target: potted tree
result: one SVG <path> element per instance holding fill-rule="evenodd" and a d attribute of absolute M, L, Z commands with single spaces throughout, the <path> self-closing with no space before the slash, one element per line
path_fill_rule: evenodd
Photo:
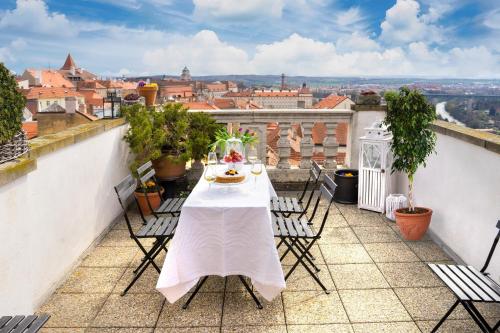
<path fill-rule="evenodd" d="M 188 151 L 190 156 L 194 161 L 191 167 L 193 169 L 203 169 L 202 159 L 206 157 L 208 151 L 210 146 L 215 139 L 215 133 L 223 127 L 214 120 L 209 114 L 202 112 L 192 112 L 188 113 L 189 117 L 188 142 Z"/>
<path fill-rule="evenodd" d="M 165 132 L 164 143 L 162 147 L 162 154 L 156 159 L 152 161 L 158 178 L 165 180 L 172 180 L 180 177 L 184 175 L 186 171 L 186 162 L 189 160 L 188 141 L 189 117 L 187 112 L 187 108 L 183 107 L 181 103 L 169 103 L 164 105 L 155 112 L 159 118 L 159 126 Z"/>
<path fill-rule="evenodd" d="M 22 126 L 22 112 L 25 106 L 26 100 L 24 96 L 17 90 L 17 83 L 14 77 L 4 65 L 0 62 L 0 164 L 16 158 L 28 151 L 28 146 L 25 133 L 21 130 Z"/>
<path fill-rule="evenodd" d="M 385 121 L 393 136 L 391 147 L 393 155 L 392 172 L 397 171 L 407 173 L 409 187 L 408 191 L 409 207 L 396 210 L 395 215 L 397 224 L 406 240 L 420 240 L 427 230 L 431 220 L 432 209 L 423 207 L 415 207 L 413 197 L 413 183 L 415 174 L 420 164 L 425 167 L 427 157 L 434 151 L 436 140 L 436 135 L 430 127 L 436 116 L 435 107 L 429 104 L 424 96 L 416 90 L 411 90 L 406 87 L 402 87 L 399 92 L 389 92 L 385 94 L 388 109 Z"/>
<path fill-rule="evenodd" d="M 165 132 L 162 127 L 163 121 L 162 117 L 152 109 L 139 104 L 122 107 L 122 113 L 130 125 L 124 138 L 129 145 L 131 151 L 134 155 L 134 159 L 130 165 L 131 173 L 137 177 L 137 168 L 148 161 L 160 158 L 165 140 Z M 158 184 L 151 182 L 144 186 L 140 185 L 135 192 L 135 196 L 142 212 L 147 215 L 151 212 L 151 208 L 154 209 L 158 208 L 161 202 L 160 195 L 164 189 L 159 189 Z"/>

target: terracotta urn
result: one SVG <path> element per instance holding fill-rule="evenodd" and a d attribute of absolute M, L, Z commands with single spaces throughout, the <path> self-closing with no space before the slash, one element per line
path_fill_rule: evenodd
<path fill-rule="evenodd" d="M 152 161 L 154 169 L 155 169 L 156 177 L 162 180 L 173 180 L 181 177 L 185 175 L 186 171 L 186 161 L 181 161 L 177 162 L 172 159 L 173 156 L 165 155 L 156 160 Z"/>
<path fill-rule="evenodd" d="M 140 87 L 137 88 L 139 95 L 144 97 L 146 106 L 152 106 L 155 104 L 158 87 L 156 86 L 146 86 L 148 85 Z"/>
<path fill-rule="evenodd" d="M 159 207 L 161 203 L 161 199 L 160 195 L 157 191 L 153 192 L 149 192 L 143 193 L 145 192 L 136 191 L 134 194 L 137 200 L 139 207 L 141 211 L 144 215 L 149 215 L 153 212 L 150 208 L 150 204 L 154 211 L 155 210 Z M 162 195 L 164 191 L 162 188 L 160 191 Z M 148 205 L 148 201 L 149 199 L 149 203 Z"/>
<path fill-rule="evenodd" d="M 416 212 L 412 213 L 408 213 L 408 208 L 403 208 L 395 210 L 395 214 L 396 222 L 403 236 L 406 240 L 410 240 L 415 241 L 422 239 L 426 232 L 430 224 L 432 215 L 432 210 L 428 208 L 419 207 L 415 207 Z"/>

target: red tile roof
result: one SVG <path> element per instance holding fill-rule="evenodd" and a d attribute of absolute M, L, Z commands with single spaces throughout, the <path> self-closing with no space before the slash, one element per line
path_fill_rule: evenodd
<path fill-rule="evenodd" d="M 31 139 L 37 136 L 38 136 L 38 125 L 37 121 L 27 121 L 22 123 L 22 128 L 26 134 L 28 139 Z"/>
<path fill-rule="evenodd" d="M 59 87 L 72 88 L 74 87 L 73 83 L 65 78 L 60 72 L 52 70 L 43 70 L 27 69 L 26 71 L 32 76 L 36 78 L 39 74 L 41 80 L 40 84 L 45 87 Z"/>
<path fill-rule="evenodd" d="M 318 109 L 332 109 L 348 98 L 347 96 L 328 95 L 330 96 L 328 96 L 324 98 L 323 99 L 313 106 L 313 108 Z"/>
<path fill-rule="evenodd" d="M 256 90 L 253 95 L 256 97 L 297 97 L 300 93 L 297 91 L 284 90 L 276 91 L 268 91 Z"/>
<path fill-rule="evenodd" d="M 61 70 L 70 70 L 72 68 L 76 69 L 77 67 L 71 55 L 68 53 L 67 57 L 65 61 L 65 62 L 61 68 Z"/>
<path fill-rule="evenodd" d="M 33 87 L 28 90 L 21 91 L 28 100 L 33 99 L 46 99 L 53 98 L 76 97 L 82 97 L 84 96 L 77 91 L 65 88 L 59 88 L 37 87 Z"/>
<path fill-rule="evenodd" d="M 197 110 L 208 110 L 219 109 L 218 107 L 212 104 L 210 104 L 207 102 L 184 102 L 183 105 L 184 106 L 190 109 Z"/>

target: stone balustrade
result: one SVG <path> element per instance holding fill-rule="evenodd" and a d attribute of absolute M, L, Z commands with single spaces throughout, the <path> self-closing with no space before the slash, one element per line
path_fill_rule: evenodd
<path fill-rule="evenodd" d="M 269 150 L 267 139 L 268 124 L 277 124 L 279 133 L 276 153 L 279 159 L 276 169 L 290 169 L 291 146 L 292 142 L 296 143 L 300 141 L 294 148 L 299 150 L 301 158 L 298 165 L 299 169 L 309 169 L 310 161 L 313 156 L 315 149 L 322 150 L 325 158 L 324 167 L 333 170 L 336 166 L 336 159 L 339 146 L 336 139 L 336 128 L 339 123 L 347 123 L 351 127 L 354 111 L 348 110 L 293 109 L 275 109 L 237 110 L 190 110 L 190 112 L 205 112 L 210 114 L 220 123 L 229 124 L 236 129 L 240 127 L 247 128 L 256 131 L 259 137 L 258 149 L 260 158 L 266 157 Z M 315 147 L 312 136 L 314 123 L 324 123 L 327 129 L 325 138 L 321 147 Z M 301 137 L 289 134 L 300 126 Z"/>

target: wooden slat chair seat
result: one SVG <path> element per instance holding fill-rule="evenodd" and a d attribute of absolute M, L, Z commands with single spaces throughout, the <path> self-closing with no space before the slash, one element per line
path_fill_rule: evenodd
<path fill-rule="evenodd" d="M 333 196 L 337 186 L 329 176 L 325 175 L 324 182 L 320 187 L 320 193 L 316 200 L 312 214 L 309 219 L 304 215 L 287 217 L 278 215 L 273 217 L 272 225 L 274 236 L 280 240 L 278 247 L 283 243 L 287 248 L 280 260 L 284 259 L 288 253 L 292 253 L 297 260 L 285 276 L 285 280 L 287 280 L 300 263 L 324 291 L 328 294 L 329 292 L 318 277 L 312 270 L 319 271 L 318 267 L 312 262 L 313 257 L 310 252 L 311 248 L 316 242 L 320 238 L 328 217 L 329 210 L 333 202 Z M 313 229 L 311 223 L 315 216 L 321 200 L 326 200 L 328 203 L 320 226 L 317 232 Z"/>
<path fill-rule="evenodd" d="M 272 198 L 270 203 L 271 207 L 271 211 L 275 216 L 282 215 L 288 217 L 293 214 L 304 215 L 309 207 L 313 197 L 317 183 L 320 177 L 321 173 L 321 168 L 315 161 L 311 161 L 310 175 L 301 194 L 300 198 L 292 197 L 287 197 L 281 196 Z M 311 185 L 311 191 L 308 197 L 305 206 L 303 201 L 306 196 L 307 190 L 309 189 L 309 185 Z"/>
<path fill-rule="evenodd" d="M 179 216 L 181 211 L 182 205 L 184 204 L 185 198 L 171 198 L 163 199 L 159 188 L 158 192 L 161 202 L 159 208 L 153 209 L 149 200 L 148 196 L 146 196 L 146 200 L 151 210 L 154 215 L 160 215 L 167 214 L 173 216 Z M 144 186 L 149 181 L 153 181 L 158 184 L 153 166 L 151 161 L 148 161 L 137 169 L 137 173 L 141 184 Z"/>
<path fill-rule="evenodd" d="M 13 317 L 11 316 L 4 316 L 0 318 L 0 333 L 34 333 L 39 331 L 45 323 L 49 320 L 50 316 L 46 314 L 42 314 L 40 315 L 27 315 L 29 316 L 18 315 Z"/>
<path fill-rule="evenodd" d="M 167 251 L 166 245 L 173 238 L 178 222 L 179 217 L 173 216 L 161 216 L 153 215 L 146 219 L 139 208 L 140 216 L 143 222 L 143 226 L 135 233 L 133 229 L 127 211 L 129 205 L 133 203 L 137 204 L 137 200 L 133 194 L 138 183 L 133 179 L 131 175 L 127 175 L 115 188 L 115 192 L 117 193 L 118 199 L 123 211 L 124 217 L 130 236 L 135 242 L 142 252 L 144 256 L 140 264 L 134 271 L 135 275 L 133 279 L 123 292 L 122 297 L 130 289 L 144 272 L 151 264 L 159 274 L 160 269 L 154 260 L 162 250 Z M 148 238 L 154 238 L 155 240 L 152 247 L 148 250 L 140 241 Z"/>
<path fill-rule="evenodd" d="M 427 264 L 430 268 L 455 295 L 457 300 L 434 328 L 431 332 L 436 332 L 442 324 L 453 311 L 458 304 L 462 305 L 480 328 L 482 332 L 496 332 L 500 327 L 500 319 L 492 328 L 478 310 L 474 304 L 479 302 L 484 303 L 496 303 L 500 305 L 500 285 L 490 278 L 486 272 L 500 238 L 500 219 L 495 226 L 499 229 L 484 265 L 480 272 L 471 266 L 457 265 L 433 264 Z"/>

